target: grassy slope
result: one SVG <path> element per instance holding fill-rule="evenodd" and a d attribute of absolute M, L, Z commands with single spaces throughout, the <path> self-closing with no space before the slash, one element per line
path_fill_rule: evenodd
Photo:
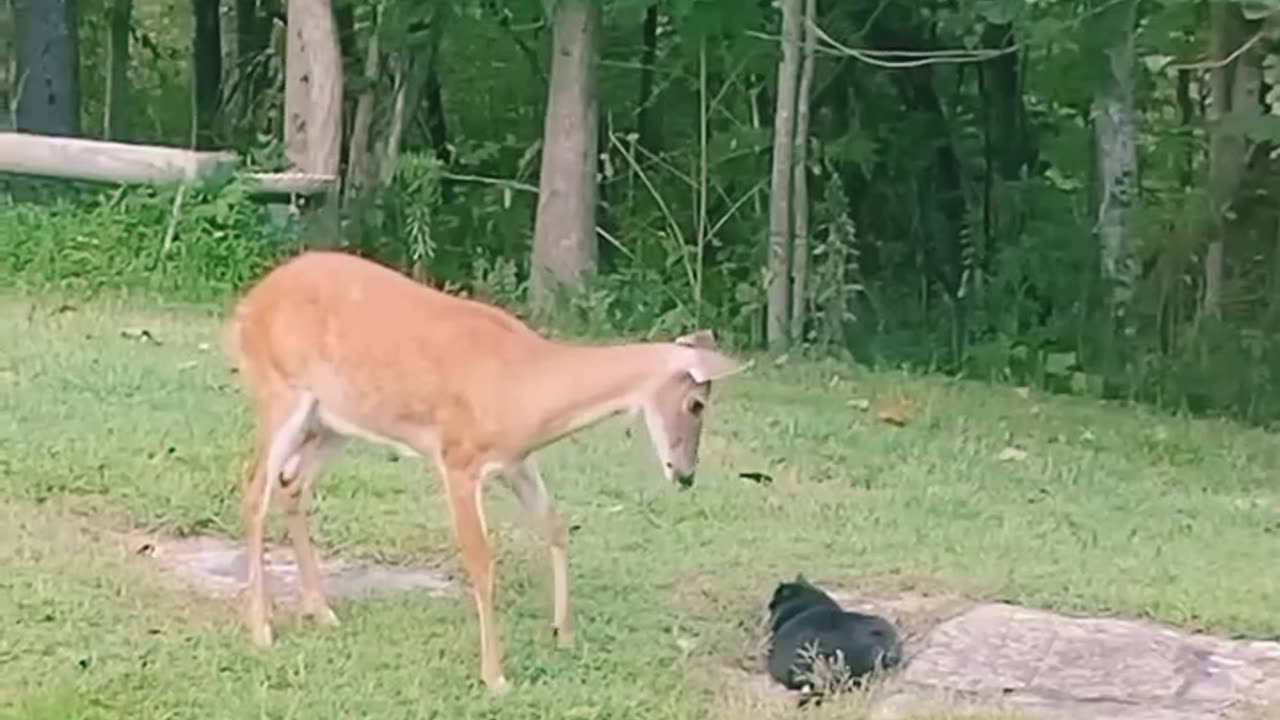
<path fill-rule="evenodd" d="M 1271 435 L 1215 422 L 1183 420 L 1074 400 L 1023 398 L 1011 389 L 830 368 L 762 369 L 717 389 L 698 487 L 682 494 L 658 480 L 641 431 L 628 442 L 619 423 L 603 426 L 548 451 L 542 462 L 550 486 L 572 524 L 571 570 L 580 644 L 573 654 L 551 647 L 549 571 L 540 545 L 519 528 L 513 503 L 496 487 L 487 495 L 498 554 L 498 603 L 512 695 L 497 703 L 484 697 L 476 677 L 476 626 L 468 603 L 400 597 L 336 603 L 345 625 L 326 633 L 282 619 L 277 647 L 254 653 L 236 627 L 234 607 L 166 592 L 140 561 L 103 540 L 98 528 L 125 526 L 237 533 L 236 483 L 250 429 L 246 407 L 218 352 L 216 316 L 208 311 L 104 301 L 59 314 L 54 303 L 11 296 L 0 300 L 0 711 L 39 711 L 46 717 L 496 717 L 696 717 L 737 715 L 718 702 L 706 670 L 743 651 L 744 630 L 778 579 L 802 571 L 823 583 L 887 588 L 921 586 L 1060 609 L 1146 616 L 1186 626 L 1257 636 L 1280 636 L 1280 577 L 1271 571 L 1280 552 L 1280 447 Z M 457 567 L 437 482 L 428 468 L 358 444 L 320 481 L 312 525 L 325 551 Z M 914 420 L 903 429 L 879 424 L 849 401 L 899 393 L 916 402 Z M 769 470 L 776 481 L 765 487 L 735 477 L 739 470 Z M 122 338 L 125 327 L 147 327 L 163 345 Z M 1000 460 L 1009 444 L 1027 451 L 1025 460 Z M 697 640 L 691 652 L 682 651 L 676 635 Z"/>

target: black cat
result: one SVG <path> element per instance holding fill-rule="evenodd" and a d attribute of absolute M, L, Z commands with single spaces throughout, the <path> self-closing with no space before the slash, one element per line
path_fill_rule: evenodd
<path fill-rule="evenodd" d="M 874 670 L 895 667 L 901 660 L 901 641 L 893 625 L 882 617 L 844 610 L 828 595 L 800 575 L 794 581 L 779 583 L 769 604 L 771 645 L 768 660 L 768 670 L 773 679 L 789 689 L 807 691 L 802 705 L 813 699 L 807 694 L 820 692 L 808 686 L 815 656 L 822 657 L 829 666 L 836 666 L 839 657 L 848 677 L 861 682 Z"/>

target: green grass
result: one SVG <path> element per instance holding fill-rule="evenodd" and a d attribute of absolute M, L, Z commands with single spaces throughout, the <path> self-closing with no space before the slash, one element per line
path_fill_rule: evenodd
<path fill-rule="evenodd" d="M 1280 638 L 1280 486 L 1280 443 L 1266 432 L 1078 400 L 1019 395 L 1014 389 L 826 365 L 758 369 L 716 388 L 697 487 L 682 493 L 660 481 L 641 431 L 628 440 L 619 421 L 571 438 L 544 453 L 542 468 L 568 522 L 582 526 L 571 538 L 570 558 L 578 647 L 557 652 L 550 639 L 550 576 L 543 547 L 517 524 L 516 504 L 496 485 L 486 496 L 498 564 L 498 612 L 511 695 L 488 699 L 477 678 L 477 629 L 469 601 L 399 596 L 334 603 L 344 625 L 324 631 L 277 614 L 278 642 L 270 651 L 254 651 L 237 624 L 236 605 L 177 592 L 113 537 L 123 529 L 238 534 L 237 482 L 249 439 L 248 407 L 219 352 L 216 311 L 115 299 L 59 308 L 59 302 L 10 295 L 0 302 L 0 717 L 64 718 L 425 717 L 690 718 L 746 716 L 750 703 L 718 684 L 714 670 L 742 654 L 750 625 L 778 580 L 802 571 L 822 584 L 888 591 L 915 587 L 1070 611 L 1136 616 L 1235 635 Z M 313 509 L 313 530 L 325 553 L 458 567 L 437 480 L 429 467 L 358 443 L 321 479 Z M 905 428 L 881 424 L 856 401 L 908 397 L 916 408 Z M 761 486 L 736 477 L 741 470 L 768 470 L 775 482 Z M 123 328 L 147 328 L 161 345 L 122 337 Z M 1010 445 L 1025 451 L 1025 459 L 1000 459 Z"/>

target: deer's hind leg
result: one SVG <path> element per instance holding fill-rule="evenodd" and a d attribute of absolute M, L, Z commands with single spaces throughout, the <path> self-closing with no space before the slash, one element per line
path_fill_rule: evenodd
<path fill-rule="evenodd" d="M 502 482 L 517 498 L 525 515 L 526 520 L 548 547 L 549 551 L 553 585 L 553 631 L 560 646 L 566 648 L 573 645 L 573 630 L 569 607 L 567 544 L 568 535 L 565 527 L 554 506 L 536 464 L 532 458 L 528 458 L 502 474 Z"/>
<path fill-rule="evenodd" d="M 327 465 L 347 444 L 347 438 L 324 427 L 314 427 L 308 434 L 301 447 L 285 464 L 277 486 L 280 493 L 287 529 L 299 567 L 301 614 L 310 617 L 320 624 L 330 626 L 339 624 L 338 619 L 326 601 L 317 555 L 311 540 L 308 526 L 307 507 L 315 480 Z"/>
<path fill-rule="evenodd" d="M 273 643 L 270 623 L 270 605 L 266 590 L 264 559 L 264 526 L 273 487 L 279 481 L 290 458 L 300 451 L 315 407 L 315 399 L 307 393 L 272 393 L 259 406 L 259 425 L 253 458 L 242 488 L 241 504 L 247 571 L 245 591 L 244 620 L 255 644 L 263 648 Z"/>

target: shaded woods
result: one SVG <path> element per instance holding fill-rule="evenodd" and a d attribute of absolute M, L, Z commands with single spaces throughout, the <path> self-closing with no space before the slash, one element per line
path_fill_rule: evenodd
<path fill-rule="evenodd" d="M 341 178 L 323 222 L 301 225 L 303 243 L 347 246 L 430 281 L 598 332 L 651 335 L 709 326 L 737 345 L 913 367 L 1265 420 L 1280 416 L 1280 244 L 1273 151 L 1280 129 L 1276 91 L 1276 3 L 1097 0 L 1075 2 L 867 0 L 706 1 L 572 0 L 415 3 L 406 0 L 61 0 L 4 0 L 0 7 L 0 123 L 35 132 L 236 150 L 257 170 L 294 169 Z M 108 193 L 75 200 L 81 208 L 108 201 Z M 15 277 L 34 264 L 10 257 Z"/>

